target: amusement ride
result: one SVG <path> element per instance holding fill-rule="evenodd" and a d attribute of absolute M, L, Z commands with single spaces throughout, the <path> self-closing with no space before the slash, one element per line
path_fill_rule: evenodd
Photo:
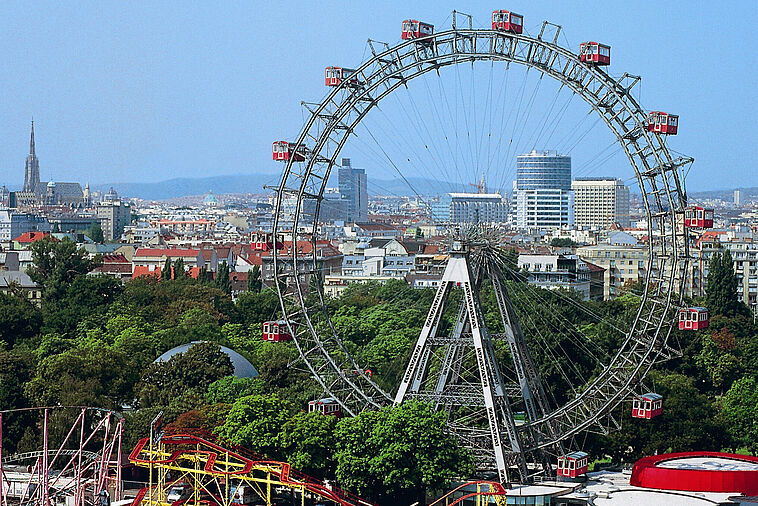
<path fill-rule="evenodd" d="M 634 95 L 640 91 L 640 76 L 610 74 L 611 47 L 592 41 L 566 48 L 561 26 L 544 21 L 536 34 L 527 33 L 522 15 L 497 9 L 484 29 L 473 27 L 473 17 L 453 10 L 451 28 L 438 31 L 431 24 L 411 19 L 402 21 L 399 40 L 395 45 L 368 40 L 366 59 L 352 68 L 328 66 L 325 71 L 326 96 L 318 103 L 303 102 L 306 121 L 297 138 L 273 143 L 273 158 L 285 164 L 275 195 L 274 237 L 293 244 L 273 256 L 283 318 L 277 323 L 296 344 L 303 363 L 325 391 L 318 405 L 335 405 L 332 411 L 348 416 L 417 398 L 448 413 L 448 427 L 474 455 L 479 470 L 496 472 L 499 483 L 528 483 L 540 477 L 575 477 L 587 471 L 587 454 L 581 451 L 582 435 L 590 431 L 607 431 L 620 427 L 616 408 L 627 401 L 635 418 L 646 419 L 661 414 L 663 400 L 642 382 L 655 363 L 679 355 L 669 337 L 678 320 L 680 329 L 700 329 L 708 324 L 707 308 L 684 308 L 682 295 L 689 255 L 689 229 L 712 227 L 712 211 L 688 206 L 684 176 L 694 160 L 667 147 L 667 137 L 678 134 L 678 115 L 644 109 Z M 586 308 L 564 293 L 549 297 L 520 279 L 519 269 L 505 260 L 507 243 L 503 229 L 492 223 L 450 223 L 446 240 L 448 260 L 422 328 L 398 383 L 387 385 L 375 364 L 359 364 L 335 328 L 324 293 L 319 244 L 324 242 L 318 216 L 329 204 L 328 181 L 344 147 L 372 153 L 424 203 L 425 197 L 414 186 L 410 169 L 418 150 L 430 153 L 438 180 L 461 166 L 457 151 L 444 161 L 445 144 L 463 137 L 457 122 L 444 139 L 423 139 L 418 149 L 411 148 L 402 127 L 411 124 L 420 138 L 459 114 L 457 108 L 475 104 L 477 90 L 452 89 L 456 114 L 442 85 L 432 94 L 430 84 L 452 72 L 459 89 L 465 80 L 459 74 L 479 66 L 507 74 L 518 66 L 537 78 L 537 87 L 548 77 L 564 92 L 581 99 L 597 123 L 606 125 L 615 149 L 631 168 L 628 181 L 636 187 L 648 230 L 644 278 L 631 321 L 613 321 Z M 617 337 L 614 351 L 601 350 L 579 326 L 558 309 L 557 305 L 575 306 Z M 515 128 L 510 140 L 496 131 L 492 148 L 492 116 L 478 123 L 480 139 L 468 140 L 471 153 L 480 153 L 486 136 L 487 151 L 509 147 L 524 133 Z M 423 114 L 411 94 L 401 107 L 406 117 L 386 117 L 393 98 L 412 88 L 417 80 L 425 85 L 433 110 Z M 535 136 L 535 145 L 560 121 L 565 110 L 555 97 Z M 524 78 L 518 102 L 524 110 L 504 110 L 499 116 L 515 123 L 528 115 L 536 93 L 527 92 Z M 482 312 L 482 287 L 491 287 L 496 299 L 497 317 Z M 391 133 L 380 140 L 368 125 L 372 117 L 385 117 Z M 569 395 L 556 394 L 553 377 L 547 385 L 540 373 L 546 371 L 568 384 Z M 490 79 L 483 103 L 497 104 L 497 84 Z M 581 355 L 594 365 L 586 371 L 572 371 L 572 362 Z M 383 144 L 394 143 L 408 164 L 392 158 Z M 478 125 L 464 114 L 467 134 Z M 471 155 L 471 165 L 487 165 Z"/>

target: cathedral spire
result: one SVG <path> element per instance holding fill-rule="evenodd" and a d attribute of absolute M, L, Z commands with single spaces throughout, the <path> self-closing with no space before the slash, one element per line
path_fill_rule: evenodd
<path fill-rule="evenodd" d="M 23 191 L 26 192 L 37 192 L 40 181 L 39 166 L 39 161 L 36 156 L 35 148 L 33 117 L 32 122 L 30 140 L 30 152 L 26 159 L 25 173 L 25 177 Z"/>
<path fill-rule="evenodd" d="M 28 153 L 32 156 L 36 156 L 35 151 L 34 129 L 34 124 L 33 119 L 32 117 L 31 126 L 30 147 L 30 153 Z"/>

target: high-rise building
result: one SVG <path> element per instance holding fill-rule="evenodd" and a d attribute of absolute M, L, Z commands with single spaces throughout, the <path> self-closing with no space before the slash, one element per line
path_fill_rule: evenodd
<path fill-rule="evenodd" d="M 574 224 L 578 227 L 606 229 L 617 223 L 623 227 L 630 227 L 629 187 L 625 186 L 622 180 L 613 178 L 577 178 L 572 183 L 574 203 Z"/>
<path fill-rule="evenodd" d="M 740 190 L 734 190 L 733 199 L 734 205 L 739 206 L 741 203 L 741 194 Z"/>
<path fill-rule="evenodd" d="M 30 147 L 29 154 L 26 159 L 25 168 L 25 177 L 23 189 L 24 192 L 36 192 L 40 182 L 39 161 L 36 156 L 35 147 L 34 128 L 33 119 L 31 124 Z"/>
<path fill-rule="evenodd" d="M 118 200 L 100 202 L 97 206 L 97 217 L 100 221 L 105 240 L 116 240 L 120 238 L 125 226 L 131 224 L 131 208 L 129 204 Z"/>
<path fill-rule="evenodd" d="M 526 229 L 552 229 L 573 224 L 573 201 L 571 187 L 571 158 L 549 151 L 533 152 L 517 156 L 517 177 L 513 184 L 512 209 L 511 221 L 516 227 Z"/>
<path fill-rule="evenodd" d="M 352 168 L 350 158 L 342 158 L 342 162 L 338 172 L 339 193 L 347 202 L 346 206 L 347 210 L 346 217 L 346 221 L 355 222 L 364 222 L 368 220 L 367 180 L 365 170 L 363 169 Z"/>

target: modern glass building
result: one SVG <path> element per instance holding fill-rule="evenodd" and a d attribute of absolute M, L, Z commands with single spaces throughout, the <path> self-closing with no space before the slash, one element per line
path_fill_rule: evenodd
<path fill-rule="evenodd" d="M 519 190 L 529 190 L 550 189 L 571 190 L 571 156 L 563 156 L 551 151 L 533 151 L 530 153 L 517 156 L 517 181 Z"/>
<path fill-rule="evenodd" d="M 512 211 L 511 221 L 518 229 L 552 229 L 573 225 L 573 201 L 571 187 L 571 158 L 551 151 L 534 151 L 517 156 L 517 177 L 513 184 Z"/>
<path fill-rule="evenodd" d="M 338 172 L 339 192 L 343 199 L 347 200 L 347 215 L 344 221 L 355 222 L 366 222 L 368 218 L 367 181 L 366 174 L 364 169 L 352 168 L 350 158 L 342 158 L 342 162 Z"/>

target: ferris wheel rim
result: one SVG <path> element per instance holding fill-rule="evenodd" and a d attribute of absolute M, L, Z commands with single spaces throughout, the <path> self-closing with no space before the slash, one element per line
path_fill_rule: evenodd
<path fill-rule="evenodd" d="M 295 144 L 295 149 L 306 146 L 309 138 L 317 142 L 306 161 L 305 174 L 296 193 L 297 203 L 293 221 L 293 242 L 297 240 L 297 230 L 306 198 L 316 201 L 311 233 L 312 252 L 301 261 L 309 257 L 317 266 L 316 225 L 327 178 L 323 177 L 317 194 L 308 193 L 308 182 L 315 164 L 328 163 L 327 176 L 352 131 L 379 102 L 402 84 L 434 70 L 471 61 L 499 61 L 519 64 L 547 75 L 572 89 L 601 117 L 622 146 L 633 169 L 642 195 L 649 231 L 654 231 L 654 216 L 645 183 L 643 174 L 624 140 L 627 135 L 636 135 L 632 142 L 643 139 L 654 155 L 655 167 L 642 164 L 646 172 L 660 170 L 665 184 L 665 197 L 670 204 L 664 215 L 659 190 L 655 198 L 658 208 L 657 218 L 670 218 L 672 223 L 676 223 L 676 213 L 687 202 L 674 169 L 672 190 L 664 168 L 675 163 L 659 135 L 648 132 L 644 125 L 645 113 L 630 92 L 633 85 L 624 87 L 624 79 L 637 77 L 626 74 L 618 80 L 596 67 L 581 62 L 578 55 L 556 43 L 522 34 L 505 33 L 488 29 L 452 29 L 427 36 L 423 44 L 435 47 L 431 57 L 416 60 L 389 73 L 384 72 L 392 65 L 376 65 L 389 56 L 399 56 L 402 49 L 408 49 L 404 57 L 413 52 L 419 54 L 419 43 L 416 39 L 403 41 L 379 53 L 375 52 L 355 70 L 355 74 L 371 82 L 371 86 L 351 88 L 345 81 L 336 87 L 313 109 Z M 672 300 L 677 262 L 686 258 L 687 243 L 683 244 L 684 254 L 678 252 L 676 227 L 671 225 L 672 264 L 670 281 L 664 297 L 658 296 L 665 307 L 658 322 L 652 322 L 654 333 L 623 390 L 618 389 L 595 415 L 589 414 L 577 422 L 571 434 L 562 433 L 562 440 L 592 425 L 626 397 L 632 379 L 643 377 L 653 364 L 648 357 L 660 353 L 660 347 L 666 345 L 673 321 L 666 322 L 666 315 L 673 306 Z M 648 260 L 644 289 L 634 322 L 609 366 L 617 361 L 625 347 L 632 341 L 646 303 L 652 298 L 649 293 L 656 252 L 652 235 L 648 245 Z M 282 201 L 285 195 L 293 193 L 287 184 L 296 162 L 291 158 L 287 163 L 277 192 L 273 231 L 276 237 L 282 213 Z M 511 49 L 508 53 L 467 51 L 458 51 L 458 40 L 489 40 L 491 44 L 508 43 Z M 633 121 L 633 128 L 626 128 L 625 123 L 617 126 L 601 111 L 602 101 L 609 97 L 622 107 L 617 115 L 624 111 Z M 373 405 L 379 405 L 392 398 L 369 378 L 369 383 L 375 390 L 367 395 L 357 383 L 344 378 L 346 384 Z M 316 341 L 320 340 L 305 304 L 305 295 L 300 283 L 295 282 L 300 315 L 306 319 L 308 330 Z M 561 57 L 568 62 L 560 75 L 549 65 L 536 60 L 531 52 L 536 47 L 554 59 Z M 570 407 L 579 407 L 588 395 L 589 388 L 538 422 L 546 422 L 556 418 Z M 345 125 L 341 121 L 364 95 L 369 97 L 370 103 L 354 121 Z M 345 128 L 350 131 L 335 145 L 330 157 L 319 158 L 336 128 Z M 329 386 L 306 358 L 295 331 L 291 329 L 298 350 L 313 374 L 327 393 L 333 394 Z M 321 308 L 330 324 L 331 337 L 354 364 L 354 359 L 345 351 L 333 326 L 321 293 L 319 293 Z M 318 120 L 329 104 L 337 105 L 341 93 L 342 100 L 334 111 L 330 124 L 322 125 Z M 589 83 L 595 80 L 608 92 L 602 99 L 590 95 Z M 286 296 L 278 282 L 277 289 L 285 319 L 290 324 Z M 441 41 L 445 44 L 454 39 L 455 51 L 440 55 L 437 49 Z M 530 53 L 521 61 L 512 51 L 520 44 L 528 46 Z M 298 269 L 298 248 L 292 247 L 291 258 L 294 272 Z M 605 385 L 602 373 L 587 386 L 600 388 Z M 385 75 L 375 78 L 376 73 L 364 75 L 374 65 Z M 315 124 L 324 128 L 317 137 L 309 133 Z M 387 88 L 376 96 L 366 95 L 383 85 Z M 583 73 L 577 82 L 569 73 L 578 71 Z M 667 232 L 665 225 L 661 237 L 665 248 Z M 278 273 L 276 248 L 273 255 L 274 267 Z M 418 72 L 404 73 L 417 65 Z M 333 367 L 337 365 L 323 348 Z M 379 394 L 379 402 L 374 402 L 374 394 Z M 332 394 L 341 405 L 342 399 Z M 353 89 L 350 95 L 342 92 Z M 343 404 L 349 413 L 354 411 Z M 582 82 L 589 75 L 588 83 Z"/>

